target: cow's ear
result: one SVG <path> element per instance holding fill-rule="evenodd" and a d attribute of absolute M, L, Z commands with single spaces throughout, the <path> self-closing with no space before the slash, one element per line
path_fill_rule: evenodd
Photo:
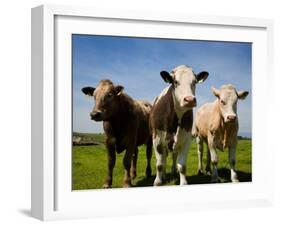
<path fill-rule="evenodd" d="M 248 96 L 249 92 L 247 91 L 241 91 L 237 92 L 237 94 L 238 98 L 243 100 Z"/>
<path fill-rule="evenodd" d="M 218 98 L 220 98 L 220 91 L 214 87 L 211 87 L 211 89 L 214 95 Z"/>
<path fill-rule="evenodd" d="M 166 71 L 161 71 L 160 74 L 163 79 L 166 83 L 173 83 L 173 77 L 170 75 L 171 74 Z"/>
<path fill-rule="evenodd" d="M 91 87 L 83 87 L 81 90 L 84 94 L 89 96 L 93 96 L 93 94 L 95 90 L 95 88 Z"/>
<path fill-rule="evenodd" d="M 205 81 L 208 77 L 209 73 L 205 71 L 204 71 L 200 72 L 200 73 L 196 75 L 196 81 L 197 83 L 201 83 Z"/>
<path fill-rule="evenodd" d="M 118 97 L 122 92 L 124 89 L 124 87 L 120 85 L 118 85 L 114 87 L 115 92 Z"/>

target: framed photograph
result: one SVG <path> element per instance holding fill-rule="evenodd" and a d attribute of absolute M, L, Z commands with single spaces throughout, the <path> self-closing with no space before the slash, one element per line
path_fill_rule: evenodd
<path fill-rule="evenodd" d="M 267 173 L 272 171 L 273 150 L 269 149 L 267 118 L 269 102 L 264 93 L 271 92 L 273 22 L 269 20 L 248 18 L 184 15 L 180 14 L 107 10 L 60 6 L 44 5 L 32 9 L 32 216 L 46 220 L 170 212 L 200 209 L 249 207 L 271 205 L 273 201 L 273 179 Z"/>

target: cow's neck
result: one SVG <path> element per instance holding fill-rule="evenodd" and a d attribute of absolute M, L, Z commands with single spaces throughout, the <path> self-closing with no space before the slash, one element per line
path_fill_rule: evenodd
<path fill-rule="evenodd" d="M 220 103 L 218 99 L 217 99 L 215 103 L 215 111 L 218 112 L 219 112 L 219 120 L 218 125 L 219 123 L 219 130 L 222 132 L 218 133 L 222 135 L 221 136 L 220 140 L 222 140 L 223 149 L 225 149 L 227 147 L 229 138 L 231 137 L 231 134 L 233 127 L 236 125 L 234 124 L 225 123 L 223 116 L 220 109 Z"/>
<path fill-rule="evenodd" d="M 180 126 L 182 119 L 183 115 L 188 111 L 190 110 L 183 110 L 180 106 L 180 105 L 179 101 L 176 98 L 174 93 L 174 89 L 172 93 L 172 94 L 174 106 L 174 109 L 177 117 L 178 123 Z M 191 110 L 193 109 L 189 109 Z"/>
<path fill-rule="evenodd" d="M 220 102 L 218 98 L 214 101 L 214 112 L 218 112 L 220 117 L 220 118 L 224 118 L 223 117 L 220 107 Z"/>
<path fill-rule="evenodd" d="M 125 121 L 129 120 L 130 116 L 131 118 L 133 108 L 134 106 L 134 100 L 125 94 L 121 94 L 118 100 L 118 106 L 116 110 L 114 115 L 109 119 L 109 122 L 114 123 L 112 124 L 118 125 Z"/>

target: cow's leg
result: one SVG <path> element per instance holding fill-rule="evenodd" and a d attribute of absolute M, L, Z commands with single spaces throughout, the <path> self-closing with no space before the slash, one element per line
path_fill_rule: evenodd
<path fill-rule="evenodd" d="M 215 145 L 214 138 L 215 138 L 213 134 L 209 134 L 208 139 L 208 144 L 210 151 L 211 162 L 212 164 L 213 169 L 211 181 L 213 183 L 217 183 L 218 181 L 218 169 L 217 171 L 218 158 L 217 151 Z"/>
<path fill-rule="evenodd" d="M 163 161 L 163 167 L 162 180 L 165 181 L 166 179 L 166 164 L 167 160 L 168 150 L 166 147 L 167 146 L 164 146 Z"/>
<path fill-rule="evenodd" d="M 152 169 L 151 171 L 151 166 L 152 150 L 152 139 L 151 137 L 147 143 L 146 152 L 147 163 L 146 170 L 146 175 L 147 179 L 149 177 L 151 177 Z"/>
<path fill-rule="evenodd" d="M 172 175 L 176 175 L 177 171 L 177 165 L 176 167 L 178 153 L 177 152 L 173 150 L 174 146 L 174 138 L 175 134 L 171 133 L 168 133 L 166 137 L 167 144 L 167 148 L 169 152 L 170 150 L 172 155 L 172 160 L 171 173 Z"/>
<path fill-rule="evenodd" d="M 177 132 L 175 136 L 175 140 L 174 149 L 178 154 L 177 164 L 177 168 L 180 175 L 180 185 L 185 185 L 187 184 L 186 175 L 186 164 L 187 156 L 189 151 L 189 147 L 191 142 L 191 131 L 187 132 L 185 129 L 178 127 Z"/>
<path fill-rule="evenodd" d="M 202 175 L 203 173 L 203 167 L 202 163 L 203 153 L 203 141 L 199 136 L 197 137 L 196 138 L 197 147 L 198 159 L 198 175 Z"/>
<path fill-rule="evenodd" d="M 239 182 L 237 174 L 235 169 L 236 159 L 236 146 L 231 146 L 227 149 L 229 150 L 228 157 L 230 166 L 231 174 L 231 181 L 234 182 Z"/>
<path fill-rule="evenodd" d="M 213 168 L 211 182 L 213 183 L 217 183 L 218 181 L 218 172 L 217 167 L 218 161 L 218 157 L 216 148 L 215 148 L 211 146 L 210 149 L 210 153 L 212 166 Z"/>
<path fill-rule="evenodd" d="M 166 151 L 164 147 L 163 146 L 161 137 L 159 135 L 155 135 L 157 136 L 153 139 L 153 145 L 155 153 L 156 159 L 156 177 L 154 181 L 154 186 L 158 186 L 162 185 L 163 181 L 163 175 L 165 164 L 165 159 Z"/>
<path fill-rule="evenodd" d="M 165 175 L 165 166 L 166 152 L 164 148 L 162 147 L 158 149 L 155 149 L 156 161 L 156 177 L 154 181 L 154 186 L 159 186 L 163 184 L 163 182 Z"/>
<path fill-rule="evenodd" d="M 206 174 L 210 176 L 212 174 L 211 171 L 211 157 L 210 150 L 207 144 L 207 158 L 206 169 L 205 167 Z"/>
<path fill-rule="evenodd" d="M 130 171 L 132 158 L 133 152 L 134 154 L 135 147 L 131 147 L 127 148 L 127 149 L 125 153 L 125 155 L 123 159 L 123 164 L 125 171 L 125 173 L 123 181 L 123 187 L 130 187 L 131 185 L 131 180 Z"/>
<path fill-rule="evenodd" d="M 108 171 L 107 176 L 105 182 L 103 186 L 103 188 L 110 188 L 112 184 L 112 179 L 113 169 L 115 165 L 116 159 L 115 147 L 115 143 L 116 139 L 114 138 L 107 138 L 106 143 L 107 148 L 108 162 Z"/>
<path fill-rule="evenodd" d="M 131 178 L 134 179 L 135 179 L 137 174 L 136 171 L 137 164 L 138 154 L 138 149 L 137 146 L 134 152 L 132 157 L 131 172 Z"/>
<path fill-rule="evenodd" d="M 217 183 L 218 181 L 218 172 L 217 167 L 218 161 L 217 150 L 215 148 L 211 147 L 210 148 L 210 153 L 212 165 L 213 169 L 211 182 L 213 183 Z"/>
<path fill-rule="evenodd" d="M 171 169 L 171 173 L 172 175 L 176 175 L 177 171 L 177 167 L 176 166 L 178 154 L 177 152 L 173 150 L 172 153 L 172 160 L 173 160 Z"/>

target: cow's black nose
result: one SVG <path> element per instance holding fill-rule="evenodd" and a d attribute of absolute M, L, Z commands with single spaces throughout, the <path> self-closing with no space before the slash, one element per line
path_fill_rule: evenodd
<path fill-rule="evenodd" d="M 95 112 L 91 112 L 90 115 L 91 119 L 97 121 L 101 121 L 102 119 L 102 112 L 98 111 L 93 111 Z"/>

